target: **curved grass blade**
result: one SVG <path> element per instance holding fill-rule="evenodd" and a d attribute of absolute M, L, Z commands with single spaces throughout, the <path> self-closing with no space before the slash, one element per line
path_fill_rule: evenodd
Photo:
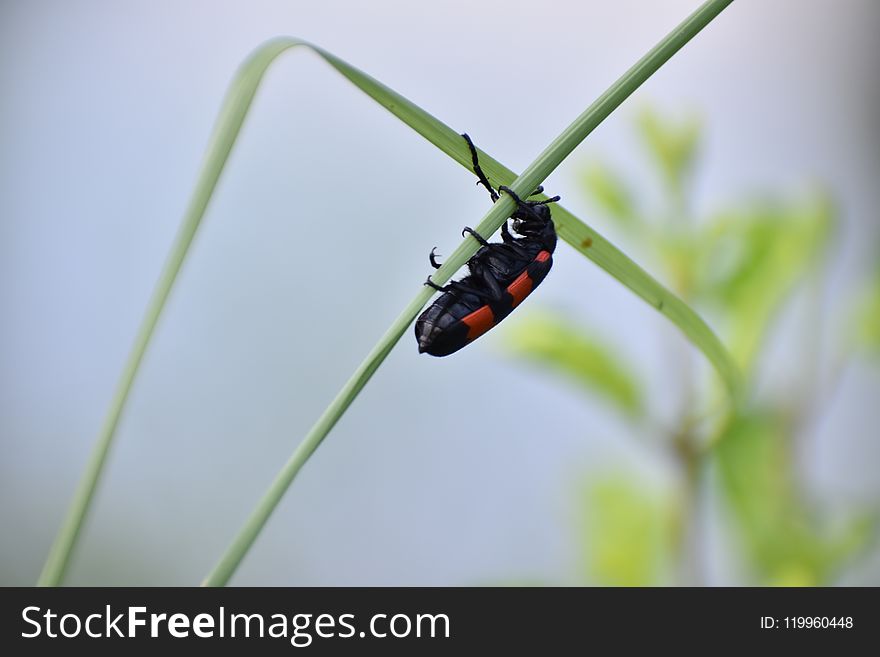
<path fill-rule="evenodd" d="M 423 287 L 356 370 L 282 468 L 233 542 L 203 582 L 204 586 L 222 586 L 228 582 L 298 472 L 351 403 L 434 292 Z M 519 177 L 481 152 L 480 159 L 487 173 L 504 182 L 511 179 L 510 187 L 520 196 L 528 195 L 572 151 L 574 147 L 670 57 L 733 0 L 709 0 L 617 81 L 570 126 Z M 734 398 L 739 386 L 738 372 L 720 342 L 701 318 L 607 241 L 568 212 L 558 208 L 560 235 L 676 323 L 713 362 Z M 470 158 L 463 141 L 455 132 L 382 84 L 324 51 L 314 49 L 353 82 L 462 165 L 470 169 Z M 431 278 L 441 285 L 475 253 L 479 244 L 469 236 L 445 261 Z M 493 234 L 513 211 L 513 203 L 508 195 L 502 195 L 475 229 L 482 235 Z"/>
<path fill-rule="evenodd" d="M 295 38 L 277 38 L 262 45 L 243 63 L 231 84 L 218 117 L 192 197 L 130 353 L 90 460 L 37 584 L 52 586 L 61 582 L 92 499 L 130 389 L 167 298 L 197 230 L 266 68 L 284 51 L 297 46 L 308 46 L 358 87 L 456 161 L 470 170 L 470 156 L 458 133 L 379 82 L 321 48 Z M 558 137 L 519 178 L 488 155 L 481 153 L 481 162 L 488 174 L 523 196 L 535 188 L 602 120 L 733 0 L 709 0 L 650 51 Z M 224 557 L 204 583 L 219 586 L 227 582 L 296 474 L 338 420 L 433 293 L 424 287 L 396 320 L 331 403 L 290 458 Z M 562 208 L 555 210 L 560 236 L 670 318 L 713 362 L 730 390 L 736 389 L 737 374 L 719 341 L 699 317 L 611 244 Z M 442 285 L 476 251 L 477 243 L 469 237 L 449 256 L 432 278 Z M 504 195 L 476 228 L 483 235 L 495 232 L 512 212 L 513 202 Z"/>

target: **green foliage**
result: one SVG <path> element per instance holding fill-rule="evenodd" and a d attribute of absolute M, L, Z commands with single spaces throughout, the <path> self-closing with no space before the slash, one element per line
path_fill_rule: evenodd
<path fill-rule="evenodd" d="M 545 311 L 531 314 L 518 324 L 509 334 L 508 342 L 512 352 L 547 369 L 562 373 L 591 393 L 598 393 L 624 413 L 633 417 L 639 417 L 643 412 L 643 395 L 639 381 L 611 346 L 587 335 L 584 329 L 562 316 Z"/>
<path fill-rule="evenodd" d="M 843 563 L 864 547 L 873 532 L 874 522 L 871 516 L 864 514 L 835 525 L 808 501 L 808 496 L 798 486 L 793 469 L 792 445 L 795 437 L 789 419 L 771 409 L 735 416 L 722 435 L 715 452 L 721 485 L 740 531 L 740 537 L 764 584 L 817 585 L 827 583 Z"/>
<path fill-rule="evenodd" d="M 796 203 L 762 203 L 746 209 L 732 209 L 719 214 L 702 234 L 701 248 L 694 249 L 694 293 L 697 299 L 724 313 L 729 325 L 729 344 L 736 360 L 745 372 L 752 367 L 771 320 L 795 285 L 811 272 L 816 272 L 826 253 L 835 220 L 832 205 L 828 195 L 817 195 Z"/>
<path fill-rule="evenodd" d="M 586 188 L 598 207 L 610 217 L 617 220 L 628 228 L 632 228 L 637 220 L 637 213 L 634 196 L 624 180 L 611 168 L 599 162 L 595 162 L 585 169 L 582 178 Z"/>
<path fill-rule="evenodd" d="M 691 118 L 674 123 L 647 109 L 637 118 L 637 133 L 667 194 L 659 210 L 646 211 L 633 190 L 638 188 L 603 162 L 592 162 L 582 175 L 587 196 L 643 248 L 648 245 L 681 298 L 712 311 L 723 325 L 732 354 L 752 387 L 766 338 L 790 295 L 804 281 L 820 283 L 838 218 L 828 193 L 819 192 L 794 200 L 772 195 L 759 201 L 738 203 L 704 218 L 685 216 L 700 140 L 699 122 Z M 680 418 L 679 427 L 662 426 L 647 417 L 648 429 L 667 437 L 666 447 L 690 495 L 703 495 L 701 471 L 714 464 L 721 498 L 729 510 L 729 519 L 758 583 L 784 585 L 828 584 L 851 560 L 871 543 L 877 528 L 876 510 L 831 514 L 814 500 L 795 475 L 795 452 L 806 417 L 823 399 L 802 399 L 805 390 L 786 390 L 754 400 L 755 391 L 746 387 L 740 404 L 730 405 L 724 413 L 697 403 L 717 397 L 696 394 L 697 381 L 685 382 L 684 396 L 697 404 Z M 591 577 L 602 584 L 651 584 L 663 580 L 671 544 L 685 549 L 688 519 L 675 515 L 682 509 L 699 507 L 694 499 L 679 508 L 652 496 L 633 478 L 620 475 L 590 485 L 585 500 L 587 522 L 582 533 L 583 557 Z M 512 337 L 512 353 L 599 394 L 597 398 L 631 414 L 645 414 L 644 386 L 619 359 L 613 346 L 596 343 L 591 330 L 545 312 L 524 323 Z M 877 267 L 854 316 L 856 345 L 880 355 L 880 271 Z M 819 345 L 806 343 L 802 364 L 811 376 Z M 823 296 L 812 293 L 813 317 L 835 311 L 820 305 Z M 667 534 L 678 526 L 681 535 L 672 543 Z M 807 330 L 804 335 L 815 340 L 816 331 Z"/>
<path fill-rule="evenodd" d="M 880 356 L 880 267 L 876 267 L 872 278 L 866 286 L 855 312 L 854 323 L 854 332 L 855 346 L 866 350 L 876 356 Z"/>
<path fill-rule="evenodd" d="M 599 478 L 586 487 L 583 496 L 583 543 L 586 547 L 583 554 L 585 572 L 588 582 L 606 586 L 647 586 L 667 584 L 680 511 L 672 497 L 638 484 L 634 478 L 626 473 Z"/>
<path fill-rule="evenodd" d="M 636 124 L 644 146 L 651 157 L 660 173 L 670 195 L 676 202 L 680 201 L 697 156 L 701 130 L 699 121 L 693 117 L 689 117 L 677 123 L 663 117 L 647 106 L 639 115 Z"/>

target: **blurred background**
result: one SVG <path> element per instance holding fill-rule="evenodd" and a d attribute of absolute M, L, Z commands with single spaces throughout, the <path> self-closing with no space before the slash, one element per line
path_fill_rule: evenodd
<path fill-rule="evenodd" d="M 232 582 L 259 585 L 676 584 L 880 584 L 877 518 L 880 511 L 880 282 L 878 225 L 880 5 L 867 1 L 800 3 L 735 2 L 594 132 L 545 184 L 547 190 L 698 309 L 730 347 L 748 376 L 748 403 L 733 415 L 704 359 L 664 318 L 563 242 L 542 288 L 499 328 L 451 358 L 420 357 L 408 333 L 299 476 Z M 603 90 L 699 4 L 695 1 L 548 2 L 515 2 L 325 2 L 2 2 L 0 11 L 0 462 L 0 585 L 29 585 L 35 582 L 95 439 L 128 350 L 188 199 L 225 87 L 242 59 L 264 39 L 284 34 L 306 38 L 375 76 L 519 172 Z M 196 585 L 217 560 L 299 440 L 425 279 L 431 246 L 448 255 L 489 206 L 474 178 L 349 84 L 315 55 L 301 49 L 282 56 L 266 77 L 135 384 L 67 582 L 82 585 Z"/>

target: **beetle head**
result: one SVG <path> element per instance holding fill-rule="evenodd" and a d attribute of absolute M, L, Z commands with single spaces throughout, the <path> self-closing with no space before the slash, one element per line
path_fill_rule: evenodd
<path fill-rule="evenodd" d="M 551 214 L 549 209 L 546 204 L 530 204 L 526 206 L 518 208 L 516 212 L 512 215 L 512 228 L 515 232 L 525 236 L 538 236 L 543 232 L 548 222 L 551 221 Z"/>

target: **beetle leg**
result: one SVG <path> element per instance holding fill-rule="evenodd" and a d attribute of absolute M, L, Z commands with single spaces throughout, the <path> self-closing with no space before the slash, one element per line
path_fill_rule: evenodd
<path fill-rule="evenodd" d="M 531 254 L 524 248 L 520 244 L 514 243 L 507 245 L 519 259 L 531 259 Z"/>
<path fill-rule="evenodd" d="M 518 209 L 534 216 L 534 206 L 541 205 L 545 205 L 550 203 L 554 203 L 560 200 L 559 195 L 542 201 L 524 201 L 514 192 L 508 186 L 499 186 L 499 191 L 504 192 L 511 196 L 517 205 Z"/>
<path fill-rule="evenodd" d="M 456 291 L 465 292 L 477 296 L 482 297 L 486 296 L 485 293 L 478 290 L 477 289 L 463 284 L 458 281 L 452 281 L 444 286 L 437 285 L 429 276 L 424 284 L 440 292 L 445 292 Z"/>
<path fill-rule="evenodd" d="M 530 216 L 535 216 L 532 207 L 537 202 L 525 201 L 523 200 L 507 186 L 500 186 L 498 191 L 508 194 L 516 203 L 518 210 L 526 212 Z"/>
<path fill-rule="evenodd" d="M 531 258 L 530 254 L 519 244 L 517 242 L 517 238 L 510 233 L 507 221 L 502 226 L 501 232 L 503 240 L 508 249 L 511 249 L 517 256 L 525 258 Z"/>
<path fill-rule="evenodd" d="M 433 268 L 438 269 L 442 266 L 436 260 L 435 252 L 437 247 L 433 247 L 429 255 L 429 259 L 430 263 Z"/>
<path fill-rule="evenodd" d="M 493 298 L 492 295 L 483 290 L 464 284 L 458 281 L 453 281 L 445 286 L 440 286 L 433 282 L 430 277 L 426 280 L 425 285 L 429 286 L 438 291 L 445 292 L 456 291 L 462 293 L 470 294 L 481 299 Z"/>
<path fill-rule="evenodd" d="M 490 243 L 487 240 L 477 233 L 471 228 L 466 226 L 462 231 L 462 236 L 469 234 L 473 236 L 482 246 L 489 246 Z"/>
<path fill-rule="evenodd" d="M 474 173 L 478 176 L 479 179 L 477 185 L 482 184 L 488 191 L 493 202 L 497 201 L 499 197 L 498 193 L 494 189 L 479 164 L 477 152 L 473 143 L 469 136 L 465 133 L 461 135 L 465 140 L 469 148 L 471 154 Z"/>
<path fill-rule="evenodd" d="M 504 291 L 489 268 L 485 266 L 480 262 L 475 262 L 470 268 L 472 274 L 482 280 L 483 285 L 485 288 L 482 295 L 483 297 L 493 301 L 498 301 L 504 298 Z"/>
<path fill-rule="evenodd" d="M 429 276 L 424 284 L 438 291 L 443 292 L 447 292 L 453 289 L 451 285 L 444 286 L 440 286 L 433 282 L 430 276 Z"/>
<path fill-rule="evenodd" d="M 516 204 L 519 208 L 530 207 L 530 203 L 524 201 L 514 192 L 510 188 L 503 185 L 499 187 L 499 191 L 506 193 L 514 200 Z"/>
<path fill-rule="evenodd" d="M 515 244 L 516 237 L 515 239 L 509 231 L 508 223 L 506 220 L 502 225 L 501 230 L 502 238 L 504 243 L 511 245 Z"/>
<path fill-rule="evenodd" d="M 524 201 L 514 192 L 508 187 L 503 185 L 498 187 L 499 191 L 504 192 L 511 196 L 520 209 L 529 208 L 535 205 L 543 205 L 556 202 L 560 200 L 561 196 L 556 196 L 540 201 Z M 538 188 L 543 192 L 543 186 Z M 540 193 L 536 191 L 535 193 Z"/>
<path fill-rule="evenodd" d="M 481 299 L 493 298 L 486 291 L 462 283 L 458 281 L 454 281 L 449 285 L 452 289 L 460 292 L 470 294 Z"/>

